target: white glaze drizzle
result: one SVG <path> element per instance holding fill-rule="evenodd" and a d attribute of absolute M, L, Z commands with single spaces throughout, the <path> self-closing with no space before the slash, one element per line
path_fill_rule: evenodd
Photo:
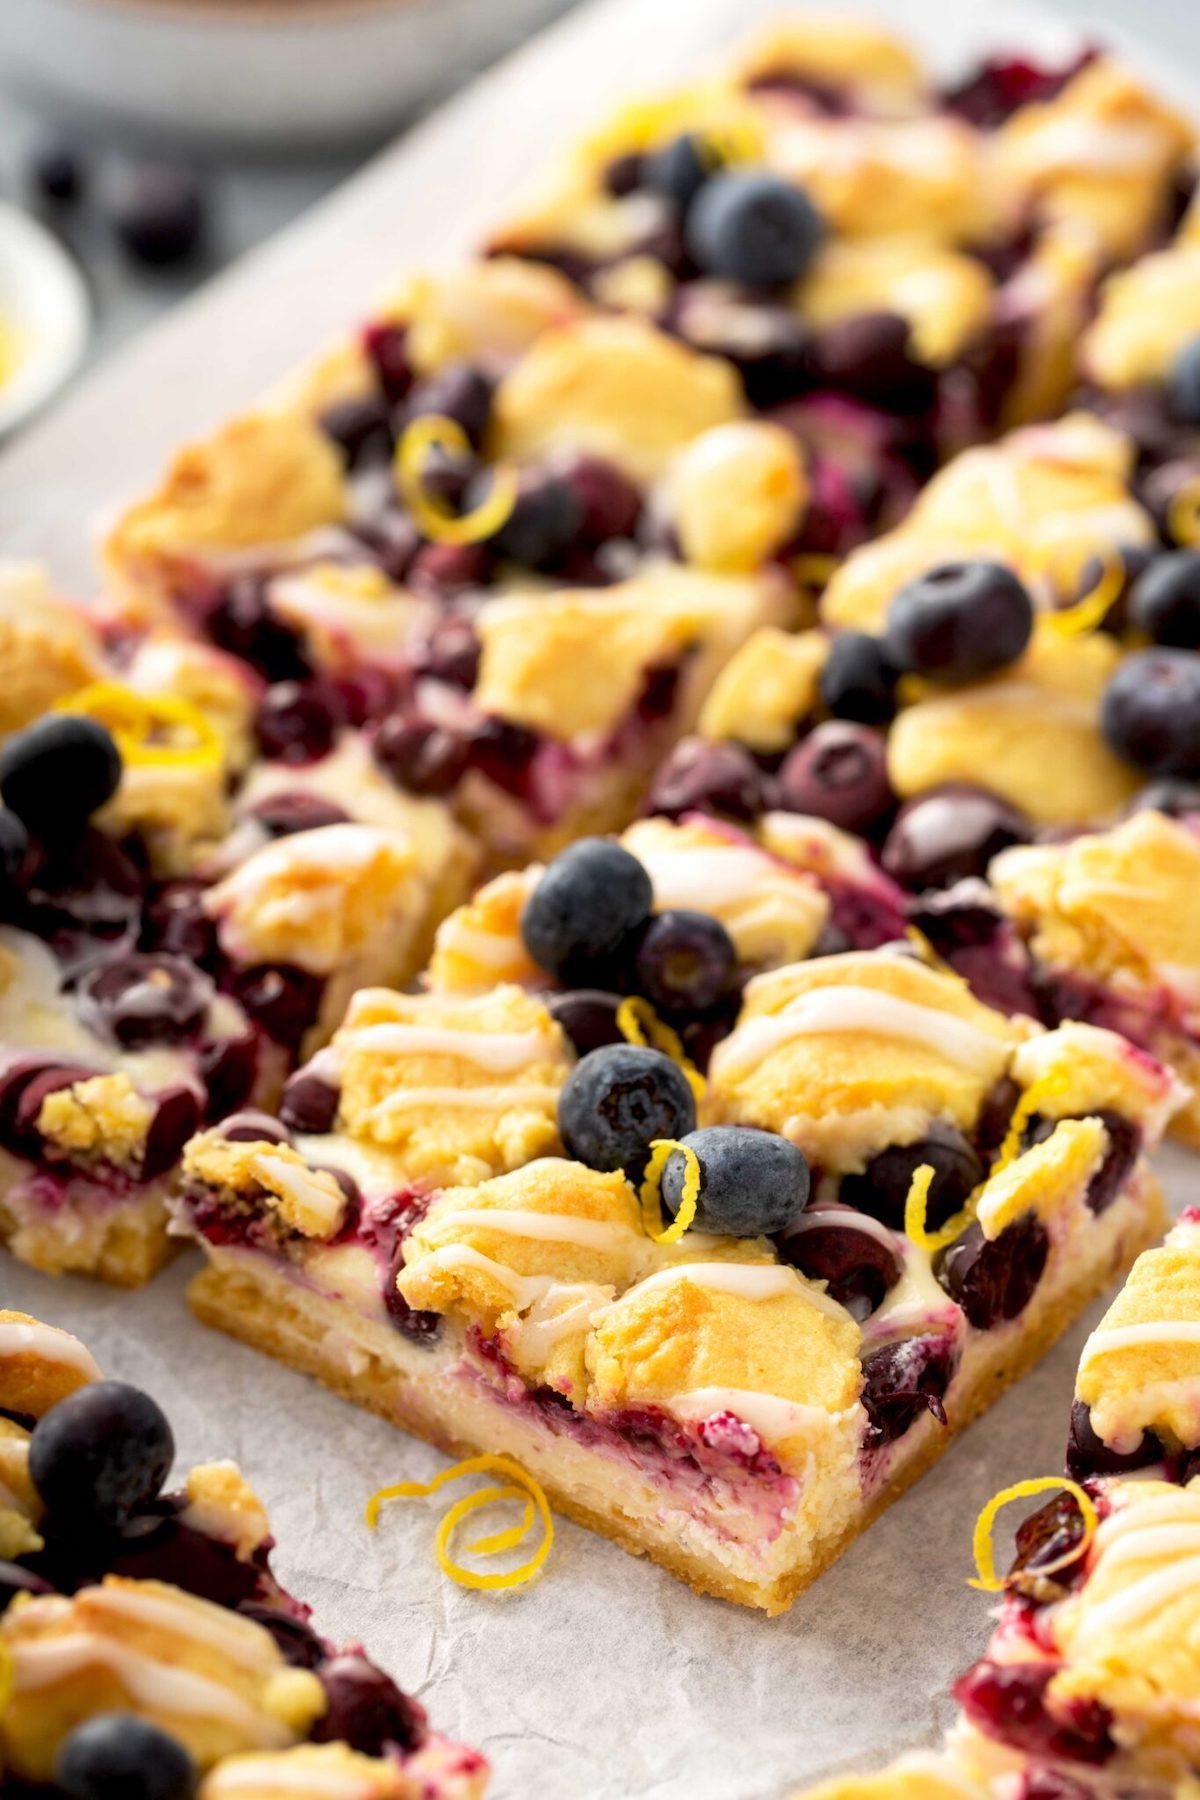
<path fill-rule="evenodd" d="M 1169 1563 L 1165 1568 L 1150 1572 L 1119 1593 L 1088 1608 L 1082 1619 L 1079 1636 L 1084 1639 L 1133 1625 L 1182 1595 L 1186 1589 L 1200 1587 L 1200 1555 Z"/>
<path fill-rule="evenodd" d="M 1003 1045 L 956 1016 L 867 987 L 828 987 L 812 989 L 795 997 L 777 1014 L 753 1018 L 739 1026 L 713 1056 L 713 1066 L 722 1079 L 748 1069 L 798 1037 L 852 1032 L 893 1038 L 916 1044 L 950 1061 L 983 1073 L 992 1071 L 1003 1052 Z"/>
<path fill-rule="evenodd" d="M 529 1083 L 502 1087 L 490 1086 L 458 1087 L 420 1087 L 398 1090 L 370 1108 L 366 1116 L 371 1120 L 386 1118 L 396 1112 L 425 1107 L 432 1108 L 441 1107 L 501 1111 L 520 1104 L 529 1107 L 556 1106 L 560 1090 L 554 1085 Z"/>
<path fill-rule="evenodd" d="M 656 1271 L 631 1288 L 624 1298 L 670 1286 L 683 1279 L 689 1280 L 699 1287 L 753 1301 L 760 1301 L 783 1296 L 796 1296 L 807 1300 L 830 1317 L 845 1319 L 849 1317 L 844 1308 L 828 1298 L 823 1290 L 806 1284 L 793 1268 L 780 1264 L 705 1263 L 678 1263 Z"/>
<path fill-rule="evenodd" d="M 730 1413 L 751 1427 L 763 1441 L 774 1441 L 828 1429 L 832 1416 L 822 1409 L 759 1391 L 724 1387 L 707 1387 L 677 1395 L 668 1402 L 671 1412 L 685 1421 L 700 1422 L 722 1412 Z"/>
<path fill-rule="evenodd" d="M 32 1355 L 44 1361 L 74 1368 L 90 1382 L 101 1378 L 101 1371 L 84 1345 L 70 1333 L 41 1323 L 26 1323 L 19 1321 L 0 1321 L 0 1359 Z"/>
<path fill-rule="evenodd" d="M 434 1054 L 460 1058 L 496 1074 L 515 1072 L 539 1061 L 555 1060 L 558 1054 L 556 1042 L 543 1031 L 534 1029 L 526 1032 L 493 1032 L 457 1030 L 404 1022 L 382 1022 L 354 1029 L 352 1039 L 346 1047 L 356 1054 L 409 1055 Z"/>
<path fill-rule="evenodd" d="M 574 1244 L 579 1247 L 600 1252 L 618 1251 L 637 1237 L 630 1227 L 615 1221 L 592 1220 L 523 1209 L 487 1208 L 469 1208 L 454 1211 L 446 1216 L 449 1223 L 494 1230 L 507 1235 L 550 1242 Z"/>
<path fill-rule="evenodd" d="M 124 1618 L 206 1645 L 245 1669 L 270 1673 L 278 1664 L 273 1642 L 260 1626 L 218 1607 L 197 1601 L 176 1600 L 164 1594 L 106 1584 L 87 1593 L 89 1616 Z"/>
<path fill-rule="evenodd" d="M 1154 1321 L 1125 1326 L 1107 1327 L 1102 1326 L 1092 1333 L 1085 1344 L 1081 1360 L 1082 1365 L 1103 1354 L 1146 1345 L 1161 1344 L 1200 1344 L 1200 1321 Z"/>
<path fill-rule="evenodd" d="M 266 1186 L 269 1180 L 277 1183 L 287 1196 L 315 1214 L 320 1225 L 329 1232 L 335 1229 L 343 1216 L 346 1202 L 340 1187 L 331 1193 L 315 1179 L 314 1173 L 283 1158 L 265 1151 L 256 1154 L 250 1161 L 251 1170 Z"/>

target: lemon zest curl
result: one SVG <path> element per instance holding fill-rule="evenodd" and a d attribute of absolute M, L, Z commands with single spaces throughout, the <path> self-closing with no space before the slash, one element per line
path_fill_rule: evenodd
<path fill-rule="evenodd" d="M 701 1183 L 701 1167 L 695 1151 L 685 1144 L 673 1139 L 652 1140 L 650 1158 L 639 1190 L 644 1228 L 655 1242 L 666 1245 L 678 1242 L 695 1220 Z M 664 1227 L 661 1203 L 661 1178 L 671 1154 L 678 1150 L 685 1160 L 685 1173 L 678 1210 L 671 1224 Z"/>
<path fill-rule="evenodd" d="M 1009 1579 L 996 1574 L 993 1535 L 997 1515 L 1009 1502 L 1050 1491 L 1061 1491 L 1071 1494 L 1078 1504 L 1084 1525 L 1084 1536 L 1068 1552 L 1037 1569 L 1037 1575 L 1049 1575 L 1074 1562 L 1084 1553 L 1095 1534 L 1099 1522 L 1095 1504 L 1085 1489 L 1067 1477 L 1051 1476 L 1020 1481 L 996 1493 L 980 1512 L 973 1532 L 973 1553 L 978 1574 L 967 1584 L 980 1591 L 991 1593 L 1004 1591 Z"/>
<path fill-rule="evenodd" d="M 226 758 L 221 736 L 209 719 L 194 704 L 173 695 L 144 694 L 115 681 L 97 681 L 56 702 L 54 711 L 92 719 L 109 730 L 125 766 L 173 765 L 220 770 Z"/>
<path fill-rule="evenodd" d="M 630 995 L 621 1000 L 616 1013 L 616 1024 L 626 1041 L 638 1047 L 652 1047 L 669 1057 L 683 1073 L 697 1102 L 703 1100 L 706 1090 L 705 1079 L 686 1055 L 679 1033 L 660 1019 L 651 1003 L 642 996 Z"/>
<path fill-rule="evenodd" d="M 955 1241 L 974 1221 L 978 1194 L 972 1194 L 958 1213 L 954 1214 L 937 1232 L 930 1232 L 927 1227 L 928 1196 L 936 1172 L 930 1164 L 921 1164 L 913 1171 L 904 1211 L 904 1232 L 915 1247 L 930 1254 L 935 1254 Z"/>
<path fill-rule="evenodd" d="M 471 455 L 471 444 L 465 432 L 454 418 L 432 413 L 415 418 L 402 433 L 395 451 L 395 473 L 402 497 L 415 524 L 427 539 L 450 545 L 471 545 L 494 537 L 511 517 L 517 500 L 519 483 L 516 468 L 502 462 L 493 467 L 488 492 L 479 504 L 463 514 L 453 513 L 433 499 L 424 486 L 429 455 L 441 452 L 451 456 Z"/>
<path fill-rule="evenodd" d="M 505 1484 L 488 1486 L 464 1495 L 452 1504 L 440 1521 L 435 1538 L 435 1553 L 440 1569 L 460 1586 L 481 1591 L 509 1590 L 524 1585 L 536 1577 L 549 1556 L 554 1537 L 553 1519 L 543 1487 L 518 1462 L 506 1456 L 483 1453 L 445 1468 L 428 1482 L 400 1482 L 379 1488 L 370 1498 L 365 1511 L 368 1528 L 376 1530 L 382 1505 L 392 1499 L 429 1497 L 451 1482 L 474 1474 L 499 1474 L 506 1478 Z M 456 1560 L 450 1545 L 459 1526 L 476 1511 L 498 1502 L 523 1502 L 521 1523 L 478 1538 L 466 1546 L 469 1553 L 482 1557 L 516 1549 L 531 1532 L 536 1514 L 542 1525 L 542 1538 L 528 1559 L 514 1570 L 497 1573 L 476 1572 Z"/>

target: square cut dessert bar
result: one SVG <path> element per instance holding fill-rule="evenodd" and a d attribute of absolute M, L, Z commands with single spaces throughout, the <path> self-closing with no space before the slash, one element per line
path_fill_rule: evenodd
<path fill-rule="evenodd" d="M 1139 1150 L 1155 1142 L 1181 1095 L 1173 1076 L 1110 1032 L 1076 1024 L 1051 1033 L 987 1010 L 957 981 L 894 949 L 822 958 L 753 977 L 736 1027 L 714 1050 L 705 1098 L 660 1051 L 608 1044 L 579 1059 L 543 1000 L 514 985 L 475 995 L 362 993 L 332 1043 L 288 1088 L 279 1124 L 244 1114 L 189 1145 L 179 1219 L 210 1257 L 190 1293 L 197 1314 L 453 1452 L 506 1451 L 537 1476 L 556 1506 L 705 1591 L 778 1613 L 1021 1372 L 1161 1227 L 1161 1198 Z M 656 1193 L 674 1224 L 661 1233 Z"/>
<path fill-rule="evenodd" d="M 478 1800 L 489 1774 L 484 1757 L 431 1731 L 423 1709 L 356 1645 L 341 1651 L 313 1629 L 308 1606 L 282 1589 L 269 1568 L 273 1542 L 263 1505 L 232 1461 L 193 1467 L 179 1490 L 165 1488 L 175 1450 L 169 1423 L 150 1395 L 121 1381 L 106 1381 L 84 1345 L 66 1331 L 13 1311 L 0 1311 L 0 1787 L 14 1800 L 62 1790 L 81 1795 L 152 1793 L 167 1800 L 274 1800 L 300 1793 L 314 1800 Z"/>

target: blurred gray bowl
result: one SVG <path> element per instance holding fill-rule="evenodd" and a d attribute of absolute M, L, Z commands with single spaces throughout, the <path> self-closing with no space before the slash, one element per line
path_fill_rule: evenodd
<path fill-rule="evenodd" d="M 454 75 L 469 73 L 561 11 L 570 0 L 0 0 L 0 73 L 87 120 L 122 121 L 161 135 L 283 149 L 302 149 L 378 136 Z"/>

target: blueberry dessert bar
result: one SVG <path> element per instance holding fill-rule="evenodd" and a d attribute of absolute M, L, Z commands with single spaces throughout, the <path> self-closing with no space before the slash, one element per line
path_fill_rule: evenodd
<path fill-rule="evenodd" d="M 1076 1024 L 1052 1033 L 992 1011 L 902 947 L 822 957 L 753 975 L 732 1028 L 718 1029 L 706 1086 L 685 1054 L 687 1010 L 677 989 L 672 1029 L 630 995 L 639 1043 L 611 1043 L 613 1012 L 600 1006 L 627 937 L 651 942 L 654 890 L 645 868 L 625 849 L 581 845 L 550 867 L 519 906 L 524 948 L 568 990 L 564 997 L 523 986 L 358 994 L 333 1042 L 289 1082 L 277 1120 L 244 1111 L 189 1144 L 178 1218 L 210 1258 L 190 1295 L 198 1314 L 450 1450 L 514 1455 L 563 1510 L 705 1590 L 777 1613 L 1019 1373 L 1160 1228 L 1160 1198 L 1139 1151 L 1153 1144 L 1182 1096 L 1171 1075 L 1112 1033 Z M 647 966 L 667 980 L 710 973 L 692 941 Z M 597 1048 L 567 1005 L 590 987 Z M 490 934 L 467 914 L 478 952 Z"/>
<path fill-rule="evenodd" d="M 320 1800 L 473 1800 L 484 1791 L 488 1768 L 482 1756 L 429 1730 L 423 1710 L 356 1646 L 340 1651 L 312 1628 L 308 1606 L 284 1592 L 270 1571 L 272 1540 L 263 1506 L 232 1461 L 197 1466 L 178 1490 L 165 1490 L 175 1450 L 169 1423 L 150 1395 L 123 1382 L 105 1380 L 85 1347 L 67 1332 L 12 1311 L 0 1311 L 0 1784 L 6 1797 L 66 1792 L 80 1800 L 153 1793 L 160 1800 L 274 1800 L 301 1794 Z"/>

